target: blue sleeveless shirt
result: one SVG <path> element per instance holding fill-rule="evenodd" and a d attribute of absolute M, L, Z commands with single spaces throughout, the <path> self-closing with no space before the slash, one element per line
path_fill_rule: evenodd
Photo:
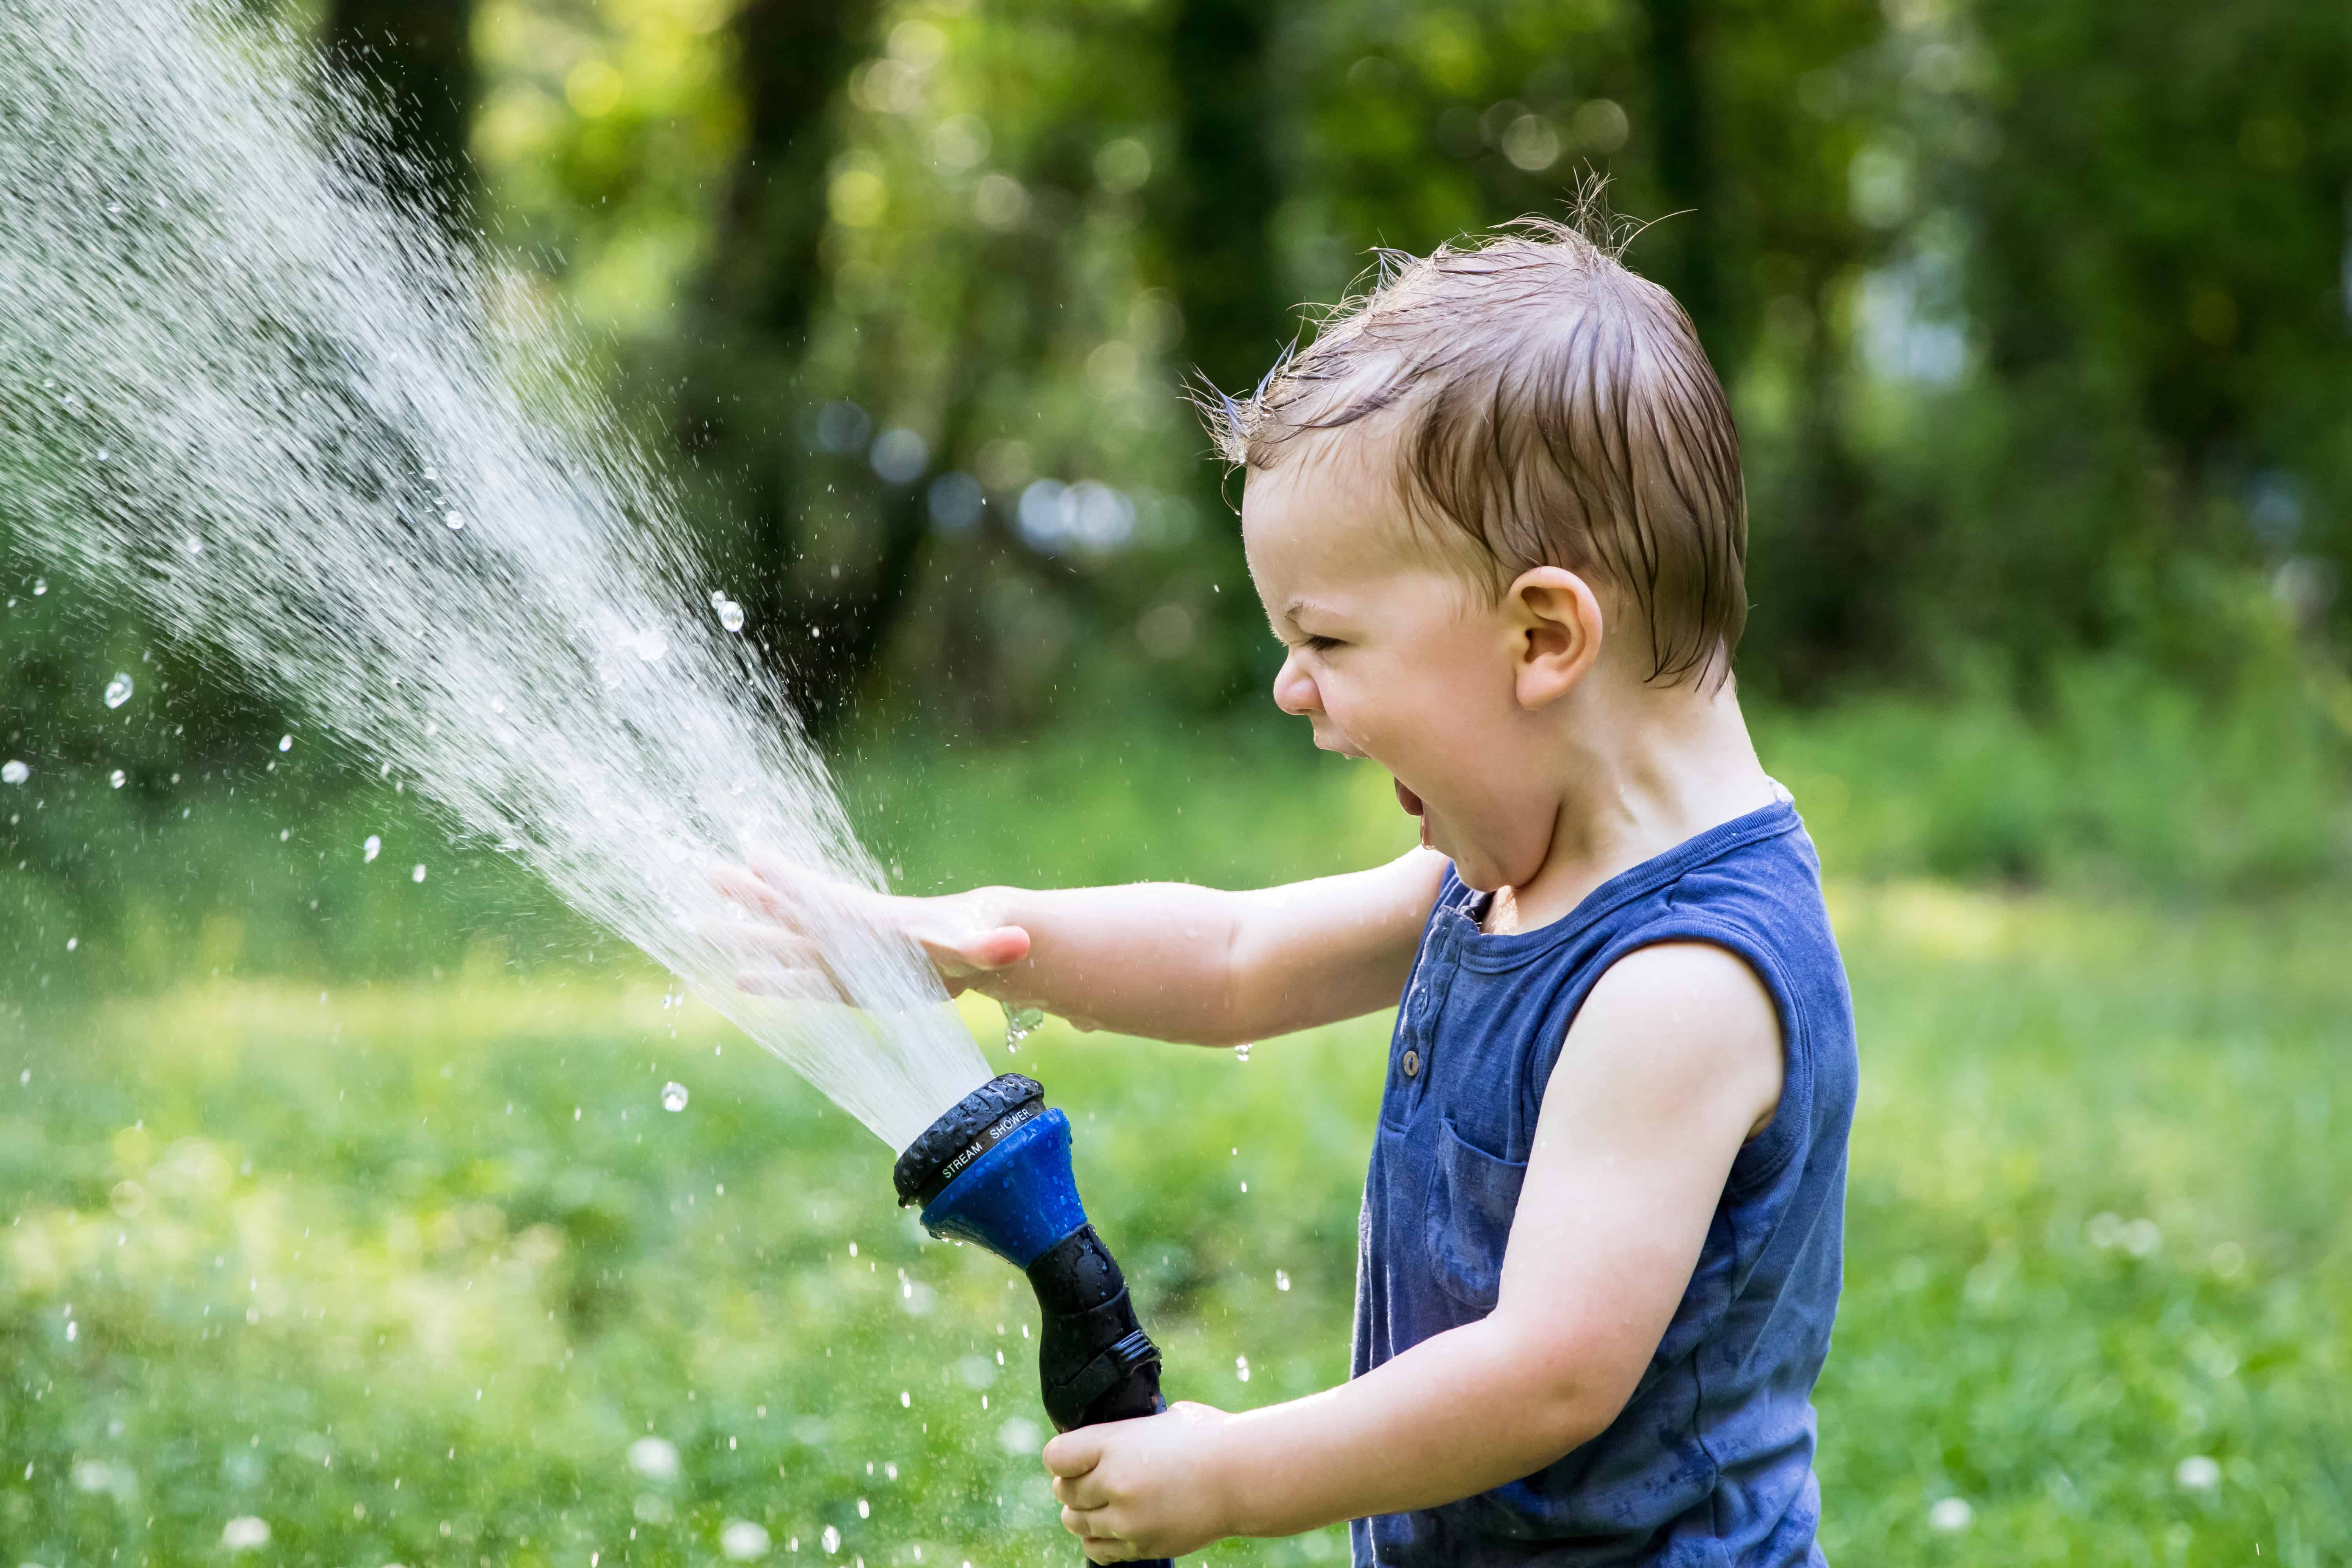
<path fill-rule="evenodd" d="M 1607 1430 L 1535 1475 L 1441 1508 L 1354 1521 L 1357 1564 L 1658 1565 L 1662 1568 L 1758 1568 L 1820 1564 L 1811 1390 L 1825 1355 L 1841 1285 L 1845 1154 L 1857 1081 L 1855 1038 L 1845 977 L 1825 911 L 1815 851 L 1786 796 L 1610 879 L 1552 926 L 1503 936 L 1479 930 L 1488 901 L 1448 872 L 1400 1007 L 1361 1217 L 1352 1372 L 1359 1376 L 1429 1337 L 1486 1317 L 1496 1302 L 1501 1265 L 1545 1089 L 1570 1026 L 1594 984 L 1622 955 L 1659 942 L 1699 941 L 1740 955 L 1768 986 L 1778 1011 L 1786 1059 L 1782 1093 L 1771 1122 L 1738 1153 L 1684 1300 L 1626 1406 Z"/>

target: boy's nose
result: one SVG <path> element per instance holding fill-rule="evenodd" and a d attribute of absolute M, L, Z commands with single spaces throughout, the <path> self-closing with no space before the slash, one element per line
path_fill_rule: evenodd
<path fill-rule="evenodd" d="M 1320 711 L 1319 694 L 1311 677 L 1302 670 L 1295 655 L 1286 658 L 1277 673 L 1273 687 L 1273 697 L 1279 708 L 1294 716 L 1307 716 Z"/>

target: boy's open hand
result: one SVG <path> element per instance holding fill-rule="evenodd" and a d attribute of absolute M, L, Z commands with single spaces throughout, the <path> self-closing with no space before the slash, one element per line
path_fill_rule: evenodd
<path fill-rule="evenodd" d="M 1234 1532 L 1219 1465 L 1227 1413 L 1190 1402 L 1176 1404 L 1160 1415 L 1079 1428 L 1055 1437 L 1043 1451 L 1066 1529 L 1079 1538 L 1089 1561 L 1098 1563 L 1181 1556 Z"/>
<path fill-rule="evenodd" d="M 772 856 L 753 853 L 749 867 L 721 864 L 709 872 L 714 887 L 754 918 L 713 932 L 751 961 L 738 977 L 746 991 L 792 999 L 842 1000 L 844 994 L 825 958 L 822 937 L 829 925 L 845 918 L 903 935 L 919 946 L 952 996 L 1027 956 L 1031 943 L 1026 930 L 997 921 L 972 894 L 924 898 L 885 894 L 811 873 Z"/>

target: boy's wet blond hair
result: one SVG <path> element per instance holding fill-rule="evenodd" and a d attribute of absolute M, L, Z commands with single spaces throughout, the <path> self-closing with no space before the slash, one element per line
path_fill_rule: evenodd
<path fill-rule="evenodd" d="M 1221 454 L 1235 466 L 1270 469 L 1297 438 L 1388 414 L 1397 421 L 1397 484 L 1408 517 L 1471 564 L 1496 595 L 1524 570 L 1549 564 L 1594 577 L 1629 595 L 1647 625 L 1652 681 L 1721 680 L 1744 626 L 1747 516 L 1737 434 L 1724 393 L 1687 316 L 1668 292 L 1622 265 L 1622 233 L 1603 215 L 1592 188 L 1570 222 L 1525 217 L 1493 237 L 1441 247 L 1426 258 L 1381 251 L 1373 288 L 1334 309 L 1310 344 L 1286 354 L 1245 400 L 1213 394 L 1202 399 Z"/>

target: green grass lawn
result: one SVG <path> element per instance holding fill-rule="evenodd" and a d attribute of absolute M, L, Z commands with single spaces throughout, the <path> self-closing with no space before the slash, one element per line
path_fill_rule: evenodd
<path fill-rule="evenodd" d="M 774 1552 L 895 1564 L 1070 1562 L 1038 1473 L 1026 1289 L 989 1256 L 926 1241 L 888 1200 L 887 1151 L 770 1059 L 652 985 L 517 981 L 495 971 L 431 985 L 328 991 L 229 982 L 81 1013 L 14 1017 L 0 1062 L 1 1536 L 13 1563 L 215 1563 L 232 1518 L 267 1521 L 266 1563 L 715 1563 L 727 1521 L 761 1524 Z M 1867 1089 L 1854 1146 L 1848 1296 L 1821 1403 L 1828 1546 L 1840 1562 L 2151 1563 L 2337 1563 L 2352 1554 L 2352 1422 L 2341 1406 L 2352 1336 L 2352 1145 L 2336 1103 L 2344 1058 L 2340 904 L 2171 919 L 2145 910 L 1897 885 L 1838 897 L 1863 1024 Z M 1176 1394 L 1237 1407 L 1303 1393 L 1344 1374 L 1355 1201 L 1378 1083 L 1383 1025 L 1369 1021 L 1229 1056 L 1044 1031 L 1018 1057 L 1073 1114 L 1089 1206 L 1132 1270 Z M 1337 1561 L 1338 1533 L 1219 1549 L 1230 1561 Z M 650 1435 L 676 1447 L 675 1476 L 632 1469 L 630 1444 Z M 682 1113 L 660 1108 L 671 1079 L 693 1091 Z"/>
<path fill-rule="evenodd" d="M 630 964 L 510 966 L 490 941 L 439 979 L 272 980 L 264 951 L 180 988 L 26 988 L 0 1016 L 0 1565 L 715 1564 L 730 1522 L 765 1531 L 770 1560 L 987 1567 L 1075 1562 L 1041 1479 L 1027 1289 L 995 1258 L 928 1241 L 889 1200 L 888 1150 L 763 1054 Z M 2324 884 L 2256 904 L 2011 894 L 1845 874 L 1833 899 L 1863 1026 L 1865 1091 L 1853 1151 L 1847 1298 L 1820 1401 L 1828 1551 L 1841 1563 L 2335 1563 L 2352 1560 L 2352 1235 L 2342 895 Z M 1230 1056 L 1045 1031 L 1003 1063 L 1037 1073 L 1077 1124 L 1079 1179 L 1168 1355 L 1171 1394 L 1239 1407 L 1308 1392 L 1344 1374 L 1356 1208 L 1387 1026 L 1376 1018 Z M 1240 746 L 986 756 L 965 769 L 852 768 L 861 819 L 910 886 L 1185 874 L 1234 884 L 1304 874 L 1391 852 L 1404 826 L 1373 771 L 1287 765 Z M 1335 1531 L 1214 1549 L 1233 1563 L 1339 1562 Z M 262 1521 L 268 1543 L 236 1559 L 224 1530 Z"/>

